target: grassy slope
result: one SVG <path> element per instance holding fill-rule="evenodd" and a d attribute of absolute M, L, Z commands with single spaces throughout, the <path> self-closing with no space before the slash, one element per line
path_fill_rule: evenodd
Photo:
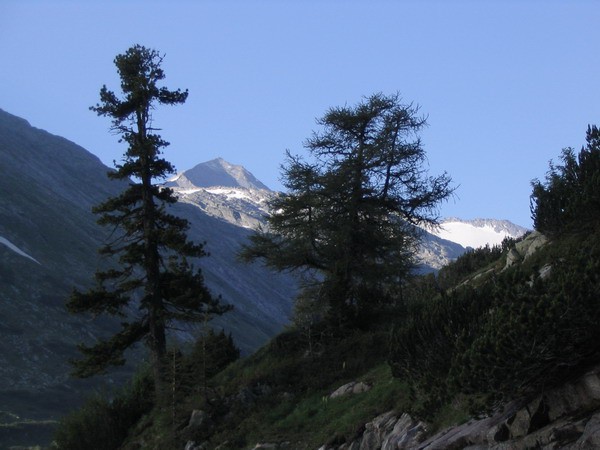
<path fill-rule="evenodd" d="M 177 405 L 179 421 L 173 425 L 168 414 L 155 412 L 139 423 L 125 448 L 139 448 L 141 441 L 144 448 L 182 448 L 187 440 L 204 441 L 203 437 L 189 435 L 183 430 L 193 409 L 205 410 L 215 417 L 216 425 L 209 440 L 211 446 L 227 443 L 222 449 L 252 448 L 259 442 L 289 442 L 293 449 L 313 449 L 327 442 L 342 442 L 356 437 L 368 422 L 381 413 L 394 409 L 400 412 L 408 410 L 412 401 L 407 384 L 401 380 L 393 377 L 386 361 L 388 333 L 385 328 L 368 332 L 355 331 L 342 336 L 329 336 L 330 343 L 318 345 L 319 351 L 312 355 L 307 355 L 308 343 L 305 336 L 296 331 L 285 331 L 256 353 L 231 365 L 211 381 L 211 385 L 217 387 L 221 399 L 208 404 L 201 394 L 186 399 Z M 443 409 L 432 423 L 432 429 L 465 420 L 467 416 L 462 403 L 456 403 Z M 368 392 L 332 399 L 327 398 L 335 389 L 350 381 L 362 381 L 372 386 Z M 243 392 L 250 393 L 251 400 L 239 401 Z"/>

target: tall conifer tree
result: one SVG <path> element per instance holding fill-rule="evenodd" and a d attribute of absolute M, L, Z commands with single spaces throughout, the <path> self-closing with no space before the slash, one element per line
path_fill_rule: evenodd
<path fill-rule="evenodd" d="M 221 314 L 230 308 L 209 293 L 200 270 L 194 270 L 186 258 L 206 256 L 202 246 L 188 241 L 185 233 L 189 225 L 186 220 L 167 213 L 166 207 L 177 201 L 172 191 L 155 183 L 174 172 L 174 167 L 161 156 L 163 148 L 170 145 L 157 134 L 152 122 L 152 111 L 156 105 L 173 105 L 185 103 L 188 91 L 170 90 L 158 85 L 165 76 L 161 66 L 163 57 L 155 50 L 136 45 L 114 59 L 121 81 L 121 98 L 103 86 L 100 92 L 100 103 L 90 108 L 99 115 L 111 118 L 113 131 L 119 134 L 128 147 L 121 164 L 116 164 L 116 170 L 109 173 L 109 178 L 129 180 L 129 187 L 117 197 L 110 198 L 93 209 L 100 217 L 99 224 L 112 227 L 111 240 L 99 250 L 101 254 L 118 257 L 119 267 L 97 272 L 95 287 L 86 292 L 74 291 L 67 304 L 68 309 L 74 313 L 107 314 L 122 317 L 121 330 L 107 340 L 99 341 L 94 346 L 79 345 L 84 358 L 75 362 L 75 375 L 85 377 L 103 372 L 110 365 L 124 364 L 124 351 L 143 338 L 150 351 L 156 390 L 160 390 L 163 378 L 163 360 L 166 353 L 166 330 L 172 321 L 204 321 L 208 315 Z"/>
<path fill-rule="evenodd" d="M 304 144 L 312 158 L 308 161 L 289 154 L 283 169 L 283 182 L 289 191 L 271 201 L 268 228 L 251 237 L 251 244 L 244 248 L 241 255 L 247 259 L 262 259 L 276 270 L 300 270 L 316 276 L 307 278 L 303 298 L 309 295 L 328 304 L 331 318 L 340 323 L 350 320 L 363 320 L 378 306 L 391 301 L 390 293 L 411 268 L 415 241 L 418 237 L 418 225 L 437 225 L 437 206 L 453 192 L 450 177 L 445 174 L 435 177 L 428 176 L 424 169 L 425 153 L 417 133 L 426 123 L 414 106 L 402 104 L 399 94 L 392 95 L 374 94 L 355 106 L 331 108 L 318 122 L 322 130 L 314 133 Z"/>

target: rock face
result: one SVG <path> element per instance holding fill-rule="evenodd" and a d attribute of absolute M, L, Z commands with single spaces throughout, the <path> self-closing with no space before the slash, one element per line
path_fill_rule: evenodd
<path fill-rule="evenodd" d="M 418 270 L 425 273 L 439 270 L 444 266 L 453 261 L 466 252 L 467 249 L 459 244 L 439 237 L 424 230 L 422 235 L 420 244 L 417 250 L 416 258 L 419 265 Z"/>
<path fill-rule="evenodd" d="M 111 330 L 110 321 L 91 322 L 85 318 L 68 315 L 63 304 L 73 287 L 84 288 L 91 284 L 94 270 L 103 264 L 97 252 L 108 231 L 98 226 L 91 210 L 92 206 L 120 192 L 127 184 L 107 179 L 108 168 L 97 158 L 72 142 L 33 127 L 24 120 L 0 110 L 0 193 L 0 235 L 4 243 L 0 248 L 0 401 L 1 409 L 29 419 L 44 420 L 54 416 L 50 414 L 73 406 L 77 394 L 72 391 L 86 385 L 69 379 L 70 366 L 67 359 L 78 357 L 75 345 L 85 339 L 92 339 Z"/>
<path fill-rule="evenodd" d="M 214 187 L 214 186 L 243 188 L 269 191 L 269 188 L 261 182 L 242 166 L 232 164 L 221 158 L 217 158 L 207 162 L 201 163 L 192 168 L 180 174 L 172 180 L 179 186 L 200 187 Z"/>
<path fill-rule="evenodd" d="M 398 415 L 393 411 L 384 413 L 365 425 L 362 435 L 351 442 L 336 446 L 323 446 L 318 450 L 389 450 L 404 449 L 437 450 L 471 449 L 522 450 L 535 448 L 552 449 L 593 449 L 600 448 L 600 364 L 584 375 L 559 387 L 550 390 L 527 402 L 514 402 L 507 405 L 503 410 L 489 417 L 477 420 L 471 420 L 461 425 L 445 429 L 426 439 L 427 425 L 412 418 L 407 414 Z"/>

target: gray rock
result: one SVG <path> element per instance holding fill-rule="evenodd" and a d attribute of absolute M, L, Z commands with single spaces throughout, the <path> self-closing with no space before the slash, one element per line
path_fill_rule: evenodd
<path fill-rule="evenodd" d="M 535 252 L 547 244 L 548 238 L 544 235 L 534 230 L 522 243 L 518 243 L 516 247 L 519 247 L 519 244 L 526 243 L 518 250 L 524 255 L 524 259 L 531 257 Z"/>
<path fill-rule="evenodd" d="M 395 411 L 389 411 L 378 416 L 370 422 L 365 425 L 365 430 L 360 438 L 339 448 L 346 450 L 390 450 L 415 448 L 419 442 L 424 440 L 426 433 L 426 425 L 413 419 L 407 414 L 402 414 L 399 419 Z"/>
<path fill-rule="evenodd" d="M 384 440 L 381 448 L 384 450 L 409 449 L 414 448 L 425 439 L 427 431 L 427 426 L 422 422 L 415 420 L 409 415 L 405 413 L 396 421 L 391 432 Z"/>
<path fill-rule="evenodd" d="M 548 238 L 542 234 L 536 231 L 534 231 L 527 236 L 527 237 L 510 249 L 507 255 L 506 262 L 504 269 L 506 269 L 521 261 L 529 258 L 538 250 L 547 244 Z"/>
<path fill-rule="evenodd" d="M 540 268 L 538 273 L 539 277 L 543 280 L 547 279 L 551 274 L 552 270 L 552 266 L 551 264 L 547 264 Z"/>

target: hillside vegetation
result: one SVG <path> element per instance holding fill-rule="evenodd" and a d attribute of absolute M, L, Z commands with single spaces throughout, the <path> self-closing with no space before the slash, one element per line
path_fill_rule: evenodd
<path fill-rule="evenodd" d="M 165 382 L 171 395 L 153 401 L 149 371 L 142 371 L 131 387 L 116 395 L 92 398 L 84 408 L 63 420 L 55 437 L 58 449 L 216 449 L 289 448 L 294 449 L 353 448 L 373 417 L 391 410 L 405 412 L 428 424 L 423 429 L 431 436 L 436 430 L 496 411 L 513 399 L 528 399 L 579 376 L 600 360 L 600 225 L 598 221 L 600 186 L 600 150 L 597 127 L 588 129 L 588 144 L 577 157 L 573 151 L 563 151 L 563 166 L 551 165 L 547 180 L 533 182 L 532 211 L 537 229 L 546 231 L 550 238 L 536 231 L 518 241 L 505 240 L 501 246 L 470 251 L 435 275 L 413 276 L 386 293 L 388 300 L 352 326 L 329 319 L 311 304 L 298 311 L 295 323 L 256 353 L 240 361 L 231 337 L 210 331 L 190 351 L 171 350 Z M 336 391 L 345 385 L 346 394 Z"/>
<path fill-rule="evenodd" d="M 385 314 L 367 330 L 339 330 L 323 324 L 310 328 L 290 328 L 249 358 L 236 361 L 218 373 L 205 378 L 203 371 L 209 366 L 219 368 L 236 355 L 205 362 L 198 348 L 178 362 L 178 382 L 173 381 L 173 402 L 169 406 L 134 412 L 139 420 L 130 430 L 123 430 L 118 446 L 98 447 L 104 435 L 93 431 L 103 422 L 97 416 L 113 417 L 121 407 L 133 413 L 131 391 L 110 401 L 95 398 L 82 410 L 65 420 L 57 436 L 59 448 L 114 448 L 183 448 L 189 442 L 205 443 L 205 448 L 236 449 L 253 448 L 259 442 L 288 442 L 291 449 L 315 449 L 322 445 L 351 441 L 374 416 L 393 409 L 411 414 L 430 423 L 430 432 L 464 421 L 473 415 L 481 414 L 510 399 L 530 395 L 578 375 L 600 360 L 600 341 L 598 295 L 600 288 L 600 232 L 570 236 L 550 242 L 522 262 L 506 268 L 507 255 L 514 247 L 473 250 L 442 271 L 437 279 L 431 275 L 414 278 L 403 290 L 404 303 L 395 314 Z M 339 387 L 351 381 L 362 382 L 371 387 L 367 392 L 330 399 L 329 395 Z M 67 431 L 89 422 L 97 424 L 86 432 L 86 440 Z M 443 288 L 439 281 L 453 277 L 468 281 L 459 287 Z M 133 390 L 142 406 L 149 397 L 138 387 Z M 213 351 L 226 353 L 231 344 L 221 345 Z M 551 276 L 539 270 L 552 263 Z M 190 426 L 190 417 L 203 418 Z M 466 265 L 474 270 L 463 272 Z"/>

